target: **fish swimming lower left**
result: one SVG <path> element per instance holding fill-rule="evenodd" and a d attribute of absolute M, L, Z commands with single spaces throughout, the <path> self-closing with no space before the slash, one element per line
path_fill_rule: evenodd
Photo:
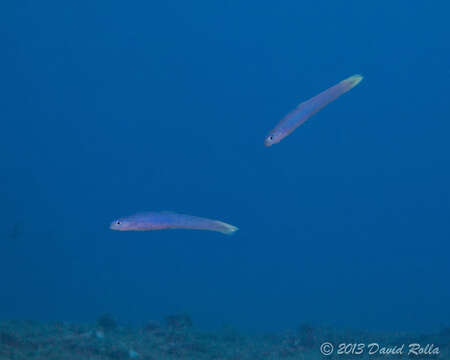
<path fill-rule="evenodd" d="M 297 108 L 292 111 L 284 117 L 266 137 L 264 141 L 265 146 L 268 147 L 273 145 L 279 142 L 316 113 L 331 102 L 350 90 L 361 82 L 363 78 L 361 75 L 353 75 L 304 102 L 298 105 Z"/>

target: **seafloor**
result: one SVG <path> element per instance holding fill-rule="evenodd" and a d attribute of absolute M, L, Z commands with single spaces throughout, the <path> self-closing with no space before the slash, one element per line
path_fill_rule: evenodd
<path fill-rule="evenodd" d="M 283 359 L 287 360 L 342 359 L 441 359 L 450 360 L 450 328 L 442 328 L 439 332 L 427 334 L 386 333 L 386 334 L 347 330 L 341 331 L 333 328 L 317 327 L 305 324 L 300 326 L 295 330 L 284 333 L 253 336 L 241 334 L 228 326 L 214 332 L 203 332 L 196 329 L 188 315 L 175 315 L 166 317 L 164 323 L 149 322 L 142 326 L 124 326 L 117 323 L 111 315 L 104 315 L 92 324 L 81 324 L 61 322 L 53 323 L 43 323 L 32 321 L 8 321 L 0 322 L 0 360 L 40 359 L 45 360 L 68 359 L 111 360 L 131 359 L 152 360 L 174 359 L 211 360 L 272 360 Z M 331 355 L 325 356 L 320 353 L 320 345 L 325 342 L 333 343 L 335 348 Z M 410 344 L 421 344 L 417 354 L 408 354 Z M 379 346 L 377 353 L 369 355 L 368 344 L 375 343 Z M 339 344 L 348 344 L 346 350 L 349 354 L 336 354 Z M 358 350 L 352 344 L 365 344 L 362 354 L 350 354 Z M 396 351 L 402 353 L 388 355 L 381 352 Z M 374 344 L 372 351 L 377 350 Z"/>

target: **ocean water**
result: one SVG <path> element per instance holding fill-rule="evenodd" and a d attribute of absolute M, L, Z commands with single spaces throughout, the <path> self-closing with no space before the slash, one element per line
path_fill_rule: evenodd
<path fill-rule="evenodd" d="M 375 331 L 433 331 L 450 323 L 449 251 L 450 184 L 450 50 L 449 3 L 445 1 L 285 1 L 281 2 L 193 1 L 142 2 L 76 1 L 4 1 L 0 6 L 1 71 L 0 192 L 0 319 L 90 322 L 103 313 L 112 313 L 120 322 L 138 324 L 174 313 L 189 313 L 198 328 L 215 328 L 227 323 L 245 332 L 279 331 L 305 322 Z M 107 228 L 113 219 L 141 211 L 169 210 L 223 220 L 241 228 L 234 236 L 199 231 L 115 232 Z M 268 131 L 297 104 L 357 72 L 365 76 L 363 83 L 321 111 L 279 144 L 266 149 L 263 142 Z"/>

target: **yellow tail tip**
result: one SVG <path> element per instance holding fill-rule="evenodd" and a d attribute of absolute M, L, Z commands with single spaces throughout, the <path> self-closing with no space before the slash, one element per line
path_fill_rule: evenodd
<path fill-rule="evenodd" d="M 225 234 L 230 235 L 234 234 L 235 232 L 239 230 L 239 228 L 231 225 L 230 224 L 226 231 L 224 231 Z"/>
<path fill-rule="evenodd" d="M 231 235 L 235 233 L 235 232 L 239 230 L 239 228 L 235 226 L 226 223 L 220 222 L 219 222 L 222 227 L 222 229 L 220 230 L 218 230 L 224 234 Z"/>
<path fill-rule="evenodd" d="M 363 76 L 358 74 L 354 74 L 356 75 L 351 76 L 343 81 L 351 83 L 351 87 L 353 87 L 357 85 L 363 80 Z"/>

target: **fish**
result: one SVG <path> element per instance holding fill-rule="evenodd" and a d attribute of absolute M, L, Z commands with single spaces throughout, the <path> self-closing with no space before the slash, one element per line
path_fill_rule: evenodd
<path fill-rule="evenodd" d="M 313 97 L 299 104 L 296 109 L 295 109 L 284 117 L 266 137 L 264 141 L 265 146 L 269 147 L 279 142 L 290 134 L 314 114 L 339 97 L 350 90 L 362 81 L 363 76 L 356 74 L 344 80 Z"/>
<path fill-rule="evenodd" d="M 235 233 L 238 229 L 238 227 L 219 221 L 200 217 L 176 213 L 169 211 L 163 211 L 159 212 L 149 212 L 139 213 L 131 216 L 120 218 L 110 223 L 110 230 L 125 231 L 144 231 L 170 229 L 180 229 L 203 230 L 214 231 L 229 235 Z"/>

